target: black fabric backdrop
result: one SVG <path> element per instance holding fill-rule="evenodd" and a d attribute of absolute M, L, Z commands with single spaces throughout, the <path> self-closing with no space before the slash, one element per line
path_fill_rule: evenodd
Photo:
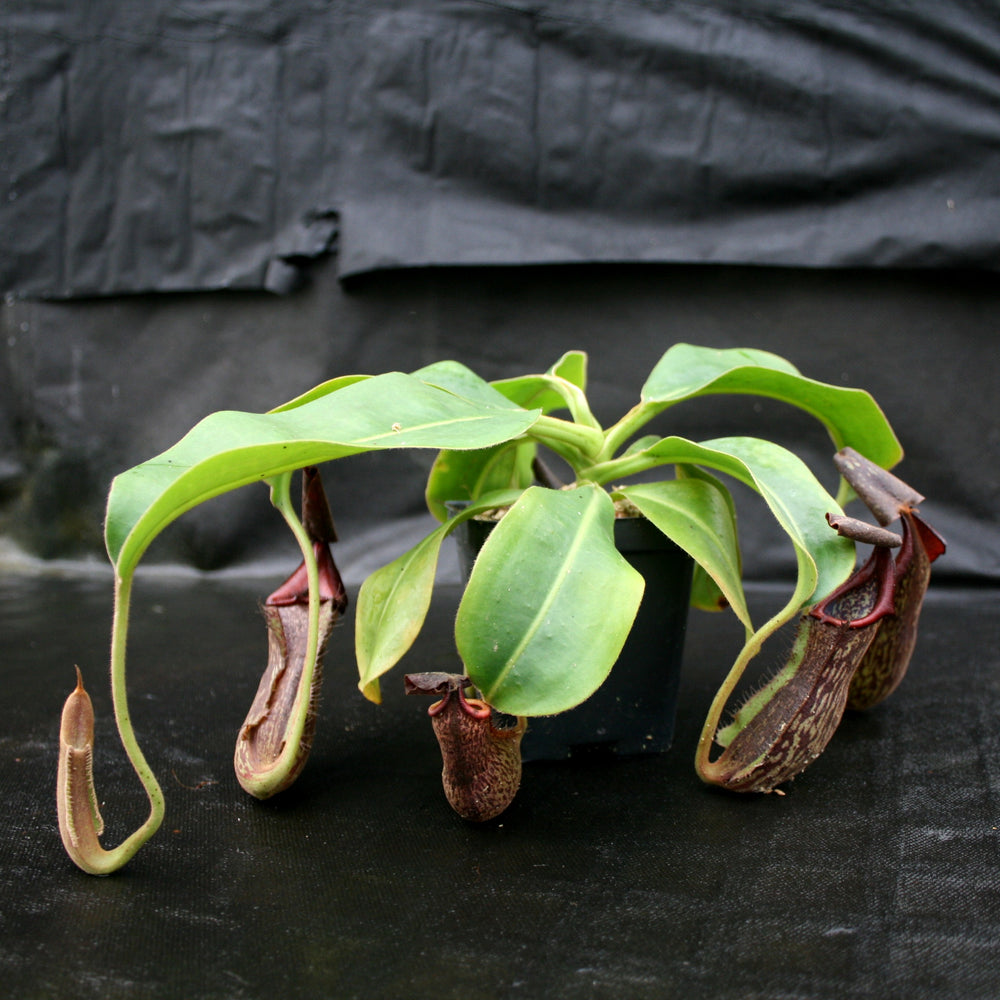
<path fill-rule="evenodd" d="M 22 301 L 4 307 L 0 367 L 0 531 L 25 551 L 48 559 L 83 556 L 104 563 L 101 530 L 105 495 L 111 476 L 170 447 L 204 415 L 218 409 L 266 410 L 335 374 L 414 369 L 432 361 L 455 357 L 489 379 L 545 369 L 568 348 L 588 350 L 592 401 L 598 418 L 608 424 L 634 404 L 645 375 L 669 344 L 683 340 L 715 347 L 754 346 L 785 354 L 810 376 L 871 390 L 897 430 L 907 454 L 898 470 L 929 498 L 924 510 L 949 541 L 949 555 L 936 564 L 935 577 L 994 583 L 1000 579 L 1000 483 L 994 459 L 1000 442 L 1000 408 L 994 399 L 1000 380 L 1000 285 L 991 274 L 641 265 L 409 270 L 378 273 L 344 286 L 329 259 L 313 269 L 311 285 L 290 296 L 246 293 L 139 296 L 68 304 Z M 422 501 L 429 454 L 384 452 L 338 461 L 324 474 L 341 535 L 337 559 L 353 581 L 388 561 L 425 532 L 431 520 Z M 217 570 L 288 557 L 295 545 L 262 490 L 247 487 L 187 513 L 163 533 L 144 558 Z M 700 440 L 739 432 L 769 437 L 797 451 L 833 489 L 830 441 L 813 419 L 779 404 L 718 396 L 674 407 L 654 427 Z M 794 573 L 792 549 L 758 498 L 739 494 L 746 573 L 757 580 Z"/>
<path fill-rule="evenodd" d="M 599 261 L 742 262 L 813 266 L 998 266 L 1000 219 L 1000 11 L 989 3 L 695 2 L 650 3 L 595 0 L 569 3 L 395 2 L 126 2 L 107 0 L 86 4 L 9 0 L 2 14 L 0 212 L 0 288 L 25 295 L 60 297 L 154 290 L 293 287 L 297 262 L 333 249 L 339 229 L 341 273 L 405 265 Z"/>
<path fill-rule="evenodd" d="M 569 347 L 591 351 L 594 404 L 607 420 L 630 406 L 650 365 L 673 341 L 764 347 L 789 356 L 807 375 L 870 388 L 898 428 L 909 456 L 903 471 L 937 503 L 952 549 L 941 574 L 994 581 L 1000 574 L 995 512 L 1000 491 L 988 457 L 1000 441 L 996 409 L 1000 192 L 1000 13 L 993 4 L 649 3 L 597 0 L 569 3 L 239 1 L 69 4 L 12 0 L 0 20 L 0 234 L 0 326 L 0 532 L 34 555 L 101 558 L 101 505 L 111 476 L 169 446 L 206 412 L 226 407 L 263 410 L 334 374 L 404 369 L 452 356 L 494 378 L 544 368 Z M 339 503 L 357 544 L 342 557 L 360 573 L 421 527 L 419 492 L 425 464 L 413 456 L 354 463 L 348 475 L 367 500 Z M 189 515 L 149 556 L 214 568 L 266 557 L 274 528 L 257 497 L 241 494 Z M 678 411 L 676 429 L 703 437 L 742 429 L 771 435 L 825 465 L 827 444 L 807 423 L 732 401 Z M 746 563 L 752 576 L 790 571 L 788 548 L 750 508 Z"/>

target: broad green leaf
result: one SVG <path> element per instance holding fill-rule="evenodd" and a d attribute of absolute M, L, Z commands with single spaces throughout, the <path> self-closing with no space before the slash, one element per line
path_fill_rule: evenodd
<path fill-rule="evenodd" d="M 273 413 L 281 412 L 299 407 L 304 404 L 323 397 L 355 383 L 373 377 L 368 375 L 346 375 L 327 380 L 295 398 L 269 411 Z"/>
<path fill-rule="evenodd" d="M 696 608 L 700 611 L 722 612 L 729 607 L 729 602 L 718 585 L 700 564 L 696 562 L 691 577 L 691 607 Z M 721 492 L 729 511 L 729 516 L 733 524 L 737 524 L 736 513 L 736 505 L 733 501 L 733 496 L 720 480 L 694 465 L 677 465 L 677 479 L 704 479 L 713 484 Z M 743 559 L 738 544 L 736 550 L 740 579 L 743 575 Z"/>
<path fill-rule="evenodd" d="M 761 495 L 797 550 L 801 549 L 807 562 L 814 567 L 815 577 L 814 584 L 805 597 L 825 595 L 845 580 L 854 567 L 855 545 L 829 528 L 825 515 L 840 513 L 840 507 L 816 479 L 805 463 L 790 451 L 772 442 L 750 437 L 723 438 L 697 443 L 678 437 L 663 438 L 632 458 L 648 459 L 650 465 L 684 463 L 703 466 L 730 475 L 749 486 Z"/>
<path fill-rule="evenodd" d="M 563 354 L 549 369 L 549 373 L 560 377 L 585 392 L 587 388 L 587 378 L 588 356 L 586 352 L 577 350 L 572 350 Z"/>
<path fill-rule="evenodd" d="M 479 555 L 456 617 L 456 641 L 469 675 L 490 705 L 513 715 L 546 715 L 563 711 L 585 700 L 606 679 L 630 630 L 643 593 L 644 581 L 616 550 L 613 538 L 614 507 L 606 491 L 588 485 L 567 492 L 530 487 L 490 534 Z"/>
<path fill-rule="evenodd" d="M 759 653 L 765 641 L 800 612 L 803 606 L 828 593 L 845 580 L 853 569 L 855 558 L 854 545 L 831 530 L 826 522 L 826 513 L 836 513 L 839 508 L 796 455 L 772 443 L 753 438 L 728 438 L 708 441 L 698 445 L 678 439 L 666 439 L 650 449 L 669 461 L 701 464 L 727 473 L 749 485 L 761 494 L 792 541 L 797 561 L 796 587 L 789 601 L 749 637 L 712 702 L 699 741 L 696 757 L 696 770 L 707 781 L 711 772 L 710 753 L 723 710 L 750 661 Z M 731 735 L 724 731 L 723 739 Z"/>
<path fill-rule="evenodd" d="M 715 613 L 724 610 L 729 606 L 729 602 L 717 583 L 697 561 L 692 575 L 691 596 L 691 606 L 698 609 Z M 698 478 L 712 483 L 720 492 L 729 510 L 729 517 L 733 525 L 737 525 L 737 513 L 732 495 L 722 482 L 704 470 L 692 465 L 678 464 L 676 468 L 677 479 Z M 742 558 L 737 544 L 738 573 L 742 579 Z"/>
<path fill-rule="evenodd" d="M 402 555 L 369 575 L 362 585 L 357 598 L 355 644 L 359 675 L 359 688 L 368 700 L 378 703 L 381 699 L 379 678 L 396 664 L 409 649 L 419 633 L 430 604 L 441 545 L 445 537 L 461 522 L 486 510 L 514 503 L 521 491 L 507 491 L 493 494 L 484 501 L 470 506 L 440 526 Z"/>
<path fill-rule="evenodd" d="M 456 361 L 440 361 L 424 367 L 413 372 L 413 376 L 428 384 L 444 389 L 470 401 L 504 409 L 512 409 L 519 405 L 511 400 L 467 367 Z M 528 409 L 541 409 L 537 405 Z"/>
<path fill-rule="evenodd" d="M 716 350 L 679 343 L 667 351 L 651 372 L 642 390 L 641 399 L 657 411 L 682 400 L 708 394 L 728 393 L 757 395 L 776 399 L 808 412 L 825 426 L 837 450 L 848 445 L 883 467 L 893 467 L 902 456 L 902 449 L 892 429 L 875 400 L 864 390 L 836 386 L 804 377 L 789 362 L 769 352 L 741 349 Z"/>
<path fill-rule="evenodd" d="M 798 550 L 806 555 L 815 568 L 816 579 L 807 599 L 824 596 L 846 580 L 854 568 L 856 553 L 854 542 L 840 536 L 829 525 L 825 515 L 841 513 L 836 501 L 821 485 L 808 467 L 795 454 L 772 442 L 752 437 L 729 437 L 702 442 L 702 447 L 728 456 L 737 463 L 731 474 L 759 492 Z"/>
<path fill-rule="evenodd" d="M 641 391 L 641 400 L 652 402 L 675 402 L 690 397 L 732 371 L 747 368 L 759 368 L 782 372 L 789 375 L 801 375 L 794 365 L 778 355 L 762 350 L 738 348 L 716 349 L 680 343 L 668 349 L 660 358 L 650 373 Z"/>
<path fill-rule="evenodd" d="M 498 489 L 515 488 L 525 489 L 535 480 L 532 465 L 537 449 L 535 442 L 527 440 L 505 442 L 492 448 L 469 451 L 444 450 L 438 453 L 430 471 L 425 492 L 425 498 L 429 511 L 440 521 L 445 521 L 449 516 L 446 503 L 453 500 L 475 500 L 480 496 Z"/>
<path fill-rule="evenodd" d="M 624 456 L 635 454 L 643 451 L 661 440 L 660 435 L 650 434 L 639 438 L 630 443 L 622 454 Z"/>
<path fill-rule="evenodd" d="M 369 450 L 400 448 L 486 448 L 524 433 L 538 417 L 538 412 L 477 404 L 402 373 L 390 373 L 354 382 L 295 407 L 264 414 L 224 411 L 209 415 L 168 451 L 114 478 L 109 499 L 104 533 L 109 555 L 120 575 L 130 572 L 155 536 L 179 515 L 207 499 L 249 483 L 265 481 L 281 473 Z"/>
<path fill-rule="evenodd" d="M 741 622 L 752 632 L 753 628 L 742 587 L 740 554 L 735 520 L 727 491 L 718 483 L 708 478 L 690 478 L 622 487 L 616 494 L 624 497 L 661 531 L 689 554 L 715 582 Z"/>

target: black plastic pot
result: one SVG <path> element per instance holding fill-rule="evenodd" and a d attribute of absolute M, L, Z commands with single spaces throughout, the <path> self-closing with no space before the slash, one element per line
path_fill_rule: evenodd
<path fill-rule="evenodd" d="M 553 760 L 595 752 L 612 752 L 623 756 L 664 751 L 670 748 L 673 736 L 693 565 L 691 558 L 644 518 L 622 518 L 615 521 L 615 539 L 618 550 L 645 579 L 645 591 L 634 625 L 618 659 L 607 680 L 586 702 L 560 715 L 531 718 L 522 746 L 522 760 Z M 476 555 L 496 522 L 470 519 L 455 527 L 462 575 L 468 580 Z M 453 514 L 466 505 L 460 501 L 447 504 Z"/>

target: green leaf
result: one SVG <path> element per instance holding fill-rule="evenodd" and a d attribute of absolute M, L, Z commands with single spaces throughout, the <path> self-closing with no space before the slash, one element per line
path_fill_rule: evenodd
<path fill-rule="evenodd" d="M 337 377 L 323 382 L 297 397 L 273 409 L 268 412 L 277 413 L 296 408 L 314 400 L 321 398 L 355 383 L 373 377 L 368 375 L 348 375 Z"/>
<path fill-rule="evenodd" d="M 741 562 L 735 519 L 728 492 L 719 482 L 709 477 L 698 477 L 622 487 L 616 494 L 624 497 L 661 531 L 689 554 L 713 580 L 742 623 L 752 632 L 753 628 L 742 585 Z"/>
<path fill-rule="evenodd" d="M 853 568 L 855 557 L 854 545 L 829 527 L 825 515 L 840 513 L 840 507 L 816 479 L 805 463 L 790 451 L 772 442 L 750 437 L 723 438 L 697 443 L 678 437 L 668 437 L 629 457 L 630 461 L 642 463 L 646 469 L 656 465 L 684 463 L 703 466 L 732 476 L 760 494 L 797 549 L 801 549 L 815 576 L 814 584 L 805 597 L 827 594 L 845 580 Z"/>
<path fill-rule="evenodd" d="M 776 399 L 808 412 L 825 426 L 837 450 L 848 445 L 886 469 L 895 465 L 902 456 L 902 449 L 891 427 L 874 399 L 864 390 L 835 386 L 804 377 L 788 361 L 768 352 L 745 349 L 718 350 L 680 344 L 668 349 L 651 372 L 641 392 L 642 400 L 656 412 L 682 400 L 709 394 L 728 393 L 757 395 Z"/>
<path fill-rule="evenodd" d="M 650 449 L 679 450 L 685 453 L 682 462 L 697 462 L 730 474 L 754 488 L 762 495 L 792 541 L 797 561 L 796 587 L 789 601 L 748 638 L 710 706 L 696 752 L 696 770 L 706 781 L 710 772 L 710 752 L 724 708 L 749 663 L 760 651 L 765 641 L 800 613 L 803 606 L 830 592 L 850 575 L 855 563 L 854 545 L 831 530 L 824 516 L 839 509 L 801 460 L 780 446 L 754 438 L 728 438 L 705 442 L 691 450 L 689 442 L 682 446 L 664 441 Z M 701 458 L 695 458 L 692 451 L 704 449 Z"/>
<path fill-rule="evenodd" d="M 600 686 L 616 660 L 630 630 L 643 593 L 644 581 L 616 550 L 613 538 L 614 506 L 606 492 L 590 484 L 567 492 L 530 487 L 490 534 L 479 555 L 456 617 L 456 641 L 469 675 L 490 705 L 513 715 L 543 715 L 561 712 L 583 701 Z"/>
<path fill-rule="evenodd" d="M 574 351 L 565 353 L 546 373 L 499 380 L 492 383 L 502 394 L 522 407 L 539 408 L 546 414 L 555 410 L 568 409 L 574 422 L 596 429 L 601 429 L 590 409 L 585 393 L 586 383 L 587 355 L 583 352 Z"/>
<path fill-rule="evenodd" d="M 440 521 L 445 521 L 450 516 L 445 504 L 452 500 L 474 500 L 482 495 L 499 489 L 514 488 L 525 489 L 535 480 L 532 465 L 538 446 L 528 439 L 515 442 L 505 442 L 492 448 L 470 451 L 444 450 L 436 456 L 427 481 L 425 497 L 430 512 Z"/>
<path fill-rule="evenodd" d="M 650 373 L 641 391 L 641 400 L 651 402 L 674 402 L 688 398 L 731 372 L 749 368 L 757 368 L 782 372 L 789 375 L 800 375 L 799 369 L 785 359 L 773 353 L 754 349 L 716 349 L 680 343 L 673 346 L 663 354 Z"/>
<path fill-rule="evenodd" d="M 486 510 L 509 505 L 520 496 L 520 491 L 506 491 L 492 494 L 482 502 L 470 506 L 440 526 L 402 555 L 369 575 L 359 591 L 356 608 L 355 645 L 359 674 L 359 688 L 367 699 L 377 703 L 381 700 L 379 678 L 396 664 L 409 649 L 419 633 L 429 608 L 441 545 L 445 537 L 461 522 Z"/>
<path fill-rule="evenodd" d="M 413 376 L 428 384 L 441 388 L 465 399 L 488 406 L 509 409 L 516 408 L 519 404 L 510 400 L 507 396 L 500 392 L 490 383 L 484 380 L 470 369 L 458 362 L 449 360 L 434 363 L 412 372 Z M 527 408 L 540 409 L 535 406 Z"/>
<path fill-rule="evenodd" d="M 854 544 L 830 528 L 825 515 L 841 512 L 838 503 L 822 486 L 805 463 L 790 451 L 772 442 L 752 437 L 728 437 L 701 442 L 703 448 L 727 456 L 735 462 L 730 473 L 758 492 L 763 498 L 797 550 L 801 550 L 815 567 L 816 579 L 805 600 L 827 594 L 846 580 L 854 568 L 856 554 Z M 721 463 L 714 468 L 726 472 Z"/>
<path fill-rule="evenodd" d="M 581 390 L 586 392 L 587 384 L 587 378 L 588 356 L 586 352 L 577 350 L 571 350 L 563 354 L 549 369 L 549 373 L 567 381 Z"/>
<path fill-rule="evenodd" d="M 701 610 L 715 613 L 724 610 L 729 606 L 729 602 L 716 582 L 697 561 L 694 566 L 691 589 L 691 606 Z M 715 485 L 720 490 L 729 510 L 729 517 L 734 527 L 737 522 L 737 515 L 734 501 L 730 492 L 720 480 L 696 466 L 681 464 L 676 467 L 677 479 L 699 478 L 705 480 Z M 742 558 L 737 545 L 738 571 L 742 580 Z"/>
<path fill-rule="evenodd" d="M 131 571 L 155 536 L 179 515 L 206 500 L 252 482 L 264 481 L 281 473 L 360 452 L 396 448 L 486 448 L 524 433 L 538 417 L 538 412 L 476 403 L 402 373 L 390 373 L 354 382 L 289 409 L 263 414 L 223 411 L 209 415 L 168 451 L 122 474 L 113 481 L 107 512 L 105 538 L 110 557 L 120 576 Z"/>
<path fill-rule="evenodd" d="M 639 438 L 630 443 L 623 453 L 623 457 L 643 452 L 647 449 L 661 440 L 660 435 L 650 434 Z"/>

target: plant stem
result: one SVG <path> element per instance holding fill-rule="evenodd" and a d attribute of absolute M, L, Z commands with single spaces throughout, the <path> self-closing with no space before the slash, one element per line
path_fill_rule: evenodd
<path fill-rule="evenodd" d="M 116 578 L 115 605 L 112 633 L 111 672 L 112 697 L 116 721 L 124 748 L 149 797 L 151 809 L 150 816 L 139 832 L 149 827 L 147 836 L 152 835 L 162 820 L 164 809 L 164 799 L 162 791 L 138 744 L 132 724 L 127 702 L 126 669 L 126 655 L 127 633 L 133 577 L 131 573 L 124 577 Z"/>
<path fill-rule="evenodd" d="M 572 383 L 564 382 L 562 395 L 565 399 L 574 423 L 594 429 L 603 435 L 603 430 L 590 409 L 585 393 Z"/>
<path fill-rule="evenodd" d="M 562 457 L 576 470 L 588 461 L 593 461 L 603 446 L 604 438 L 600 430 L 544 414 L 539 416 L 534 424 L 528 429 L 527 434 L 544 444 Z"/>
<path fill-rule="evenodd" d="M 109 874 L 125 865 L 160 826 L 165 812 L 165 804 L 162 789 L 139 747 L 131 721 L 127 700 L 126 671 L 126 643 L 133 575 L 131 571 L 119 576 L 116 571 L 115 596 L 111 650 L 111 684 L 115 720 L 123 747 L 148 797 L 151 811 L 145 822 L 116 848 L 106 851 L 97 847 L 84 859 L 85 865 L 75 857 L 74 860 L 92 874 Z"/>
<path fill-rule="evenodd" d="M 599 462 L 578 469 L 578 479 L 593 482 L 599 485 L 624 479 L 630 476 L 664 464 L 672 464 L 672 459 L 668 458 L 654 457 L 639 451 L 639 453 Z"/>
<path fill-rule="evenodd" d="M 597 456 L 597 461 L 602 463 L 611 460 L 623 445 L 643 426 L 656 415 L 663 410 L 665 406 L 641 401 L 634 406 L 618 421 L 605 431 L 603 447 Z"/>

